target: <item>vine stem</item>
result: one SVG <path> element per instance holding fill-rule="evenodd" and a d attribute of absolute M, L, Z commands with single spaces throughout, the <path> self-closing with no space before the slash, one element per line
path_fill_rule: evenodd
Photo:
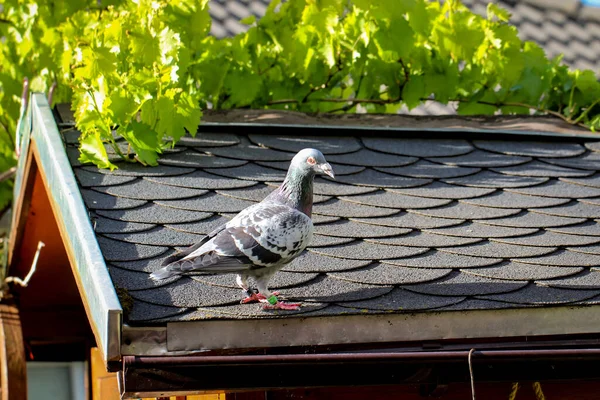
<path fill-rule="evenodd" d="M 290 104 L 299 104 L 303 102 L 319 102 L 342 103 L 349 103 L 349 105 L 364 104 L 378 104 L 383 105 L 396 103 L 402 100 L 401 98 L 397 98 L 388 100 L 378 99 L 361 99 L 349 98 L 345 99 L 337 98 L 322 98 L 311 100 L 301 101 L 294 99 L 290 99 L 274 100 L 267 103 L 267 105 Z M 578 117 L 575 121 L 565 116 L 558 112 L 540 107 L 518 102 L 513 102 L 497 103 L 484 101 L 476 101 L 477 104 L 488 105 L 498 107 L 522 107 L 538 111 L 557 117 L 570 124 L 582 127 L 587 129 L 589 128 L 580 122 L 582 116 Z M 472 101 L 461 99 L 451 99 L 447 102 L 452 102 L 467 103 Z M 598 100 L 586 109 L 586 114 L 594 106 L 600 103 L 600 100 Z M 426 98 L 422 98 L 421 101 L 433 100 Z M 339 111 L 342 109 L 332 110 L 335 111 Z"/>

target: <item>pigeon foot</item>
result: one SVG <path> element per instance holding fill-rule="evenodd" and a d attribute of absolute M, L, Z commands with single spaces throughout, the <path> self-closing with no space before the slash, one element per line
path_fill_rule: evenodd
<path fill-rule="evenodd" d="M 302 304 L 296 303 L 287 303 L 280 301 L 279 301 L 273 305 L 269 304 L 268 303 L 263 305 L 263 309 L 266 310 L 299 310 L 301 305 Z"/>
<path fill-rule="evenodd" d="M 247 304 L 261 302 L 268 302 L 267 297 L 262 294 L 254 292 L 252 294 L 245 298 L 240 301 L 241 304 Z M 277 296 L 281 293 L 277 292 L 273 292 L 273 295 Z"/>

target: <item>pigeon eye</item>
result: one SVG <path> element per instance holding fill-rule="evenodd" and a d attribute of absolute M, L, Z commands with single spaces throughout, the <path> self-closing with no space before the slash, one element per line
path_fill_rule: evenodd
<path fill-rule="evenodd" d="M 314 165 L 316 164 L 316 160 L 315 158 L 311 156 L 312 157 L 308 157 L 306 161 L 309 165 Z"/>

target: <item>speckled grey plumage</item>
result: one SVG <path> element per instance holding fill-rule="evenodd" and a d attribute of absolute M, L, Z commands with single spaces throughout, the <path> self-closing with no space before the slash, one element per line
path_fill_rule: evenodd
<path fill-rule="evenodd" d="M 516 193 L 509 192 L 501 190 L 482 197 L 461 200 L 465 203 L 480 206 L 504 208 L 528 208 L 550 207 L 568 203 L 571 199 L 566 199 L 523 195 Z"/>
<path fill-rule="evenodd" d="M 353 137 L 329 136 L 281 136 L 269 135 L 251 134 L 247 137 L 255 144 L 274 149 L 291 152 L 297 152 L 305 148 L 314 148 L 318 149 L 325 155 L 352 153 L 361 149 L 362 147 L 359 141 Z"/>
<path fill-rule="evenodd" d="M 510 208 L 504 209 L 471 205 L 461 202 L 455 202 L 446 206 L 428 209 L 412 209 L 407 211 L 427 216 L 444 218 L 463 219 L 486 219 L 484 220 L 506 217 L 517 214 L 522 211 L 519 209 L 514 209 Z"/>
<path fill-rule="evenodd" d="M 231 197 L 222 195 L 212 192 L 203 196 L 179 200 L 169 200 L 157 201 L 155 203 L 163 206 L 186 210 L 196 211 L 217 212 L 219 213 L 226 212 L 236 213 L 256 203 Z"/>
<path fill-rule="evenodd" d="M 114 220 L 97 216 L 91 218 L 93 230 L 97 233 L 122 233 L 141 232 L 149 230 L 156 227 L 156 224 L 152 224 L 133 222 Z"/>
<path fill-rule="evenodd" d="M 564 167 L 559 166 L 534 160 L 524 164 L 510 167 L 492 168 L 493 171 L 508 175 L 535 177 L 584 177 L 592 175 L 595 171 L 589 171 Z"/>
<path fill-rule="evenodd" d="M 350 220 L 343 220 L 335 223 L 318 225 L 315 229 L 316 234 L 340 237 L 359 238 L 366 238 L 392 236 L 405 234 L 410 232 L 410 229 L 396 228 L 357 222 Z"/>
<path fill-rule="evenodd" d="M 163 254 L 169 250 L 168 247 L 155 246 L 151 246 L 114 240 L 101 236 L 97 236 L 97 240 L 104 257 L 108 261 L 132 261 L 147 258 L 152 258 Z"/>
<path fill-rule="evenodd" d="M 448 178 L 459 177 L 473 174 L 478 172 L 481 168 L 472 168 L 451 166 L 435 163 L 425 160 L 420 160 L 410 165 L 399 167 L 375 167 L 376 170 L 387 173 L 397 175 L 408 177 L 425 178 Z"/>
<path fill-rule="evenodd" d="M 126 198 L 142 200 L 162 200 L 186 198 L 203 195 L 209 191 L 195 188 L 189 188 L 172 186 L 159 184 L 143 179 L 139 179 L 126 185 L 99 187 L 94 189 L 98 191 L 115 196 Z"/>
<path fill-rule="evenodd" d="M 587 221 L 579 224 L 568 226 L 548 228 L 546 229 L 555 232 L 570 234 L 580 234 L 594 236 L 600 236 L 600 224 L 596 221 Z"/>
<path fill-rule="evenodd" d="M 473 150 L 473 146 L 465 140 L 457 139 L 450 139 L 446 140 L 442 139 L 435 140 L 421 139 L 400 139 L 363 137 L 363 142 L 366 147 L 377 151 L 394 154 L 418 157 L 433 157 L 456 156 L 468 153 Z"/>
<path fill-rule="evenodd" d="M 553 142 L 531 141 L 515 141 L 493 140 L 476 140 L 472 142 L 477 148 L 503 154 L 536 157 L 550 157 L 552 158 L 577 156 L 584 153 L 585 149 L 582 145 L 575 143 Z"/>
<path fill-rule="evenodd" d="M 598 171 L 598 166 L 600 162 L 600 154 L 595 152 L 589 152 L 589 153 L 581 155 L 577 157 L 563 158 L 545 158 L 541 160 L 553 164 L 565 167 L 575 168 L 594 171 Z"/>
<path fill-rule="evenodd" d="M 377 152 L 362 148 L 358 151 L 349 154 L 331 155 L 327 157 L 328 161 L 341 164 L 356 165 L 356 164 L 369 167 L 398 167 L 411 164 L 417 161 L 418 159 L 414 157 L 409 157 L 398 155 L 393 155 Z"/>
<path fill-rule="evenodd" d="M 211 133 L 201 132 L 197 133 L 195 137 L 191 137 L 190 135 L 183 136 L 178 143 L 179 146 L 200 147 L 222 147 L 231 146 L 240 143 L 240 139 L 236 135 L 224 133 Z"/>
<path fill-rule="evenodd" d="M 175 186 L 198 189 L 222 189 L 247 187 L 255 185 L 257 182 L 246 180 L 242 180 L 227 178 L 199 170 L 186 175 L 173 177 L 152 177 L 144 178 L 152 182 L 168 185 Z"/>
<path fill-rule="evenodd" d="M 316 253 L 336 257 L 360 260 L 379 260 L 395 258 L 409 257 L 427 252 L 428 248 L 393 246 L 379 244 L 362 241 L 358 241 L 350 244 L 330 247 L 317 248 L 310 250 Z"/>
<path fill-rule="evenodd" d="M 299 272 L 330 272 L 351 270 L 363 267 L 370 264 L 372 260 L 357 260 L 335 257 L 330 257 L 322 254 L 318 254 L 310 251 L 306 251 L 295 259 L 290 263 L 283 267 L 282 271 Z"/>
<path fill-rule="evenodd" d="M 353 218 L 353 220 L 370 224 L 385 226 L 416 229 L 439 228 L 458 225 L 463 223 L 465 220 L 457 219 L 441 218 L 425 216 L 412 213 L 403 212 L 392 216 L 373 218 Z"/>
<path fill-rule="evenodd" d="M 516 304 L 548 305 L 557 304 L 566 304 L 581 301 L 594 296 L 600 294 L 600 290 L 577 290 L 552 288 L 534 284 L 529 284 L 528 286 L 520 290 L 511 293 L 501 294 L 495 294 L 482 296 L 478 296 L 480 299 L 506 302 Z"/>
<path fill-rule="evenodd" d="M 596 205 L 584 202 L 573 201 L 567 204 L 553 207 L 545 208 L 539 208 L 534 211 L 537 212 L 552 215 L 561 216 L 581 218 L 600 218 L 600 205 Z"/>
<path fill-rule="evenodd" d="M 203 236 L 181 231 L 178 231 L 162 226 L 148 231 L 133 233 L 110 233 L 103 235 L 113 239 L 134 243 L 158 246 L 190 246 L 200 241 L 203 237 Z"/>
<path fill-rule="evenodd" d="M 470 296 L 511 292 L 522 288 L 527 285 L 527 282 L 493 279 L 461 272 L 453 272 L 436 281 L 419 284 L 402 286 L 406 289 L 418 293 L 439 296 Z"/>
<path fill-rule="evenodd" d="M 108 169 L 99 169 L 94 166 L 85 166 L 81 169 L 91 172 L 109 175 L 142 177 L 147 176 L 174 176 L 187 174 L 195 170 L 192 168 L 187 168 L 167 166 L 147 167 L 139 163 L 121 163 L 118 168 L 112 171 Z"/>
<path fill-rule="evenodd" d="M 431 158 L 430 161 L 441 163 L 448 165 L 453 165 L 467 167 L 479 167 L 486 168 L 508 166 L 522 164 L 531 160 L 531 157 L 514 156 L 492 153 L 487 151 L 475 150 L 465 155 L 450 157 L 443 157 Z"/>
<path fill-rule="evenodd" d="M 284 294 L 287 299 L 314 302 L 339 302 L 363 300 L 369 299 L 381 296 L 390 292 L 394 286 L 384 286 L 378 285 L 362 284 L 334 278 L 326 275 L 322 275 L 312 281 L 300 287 L 287 288 Z"/>
<path fill-rule="evenodd" d="M 384 173 L 371 169 L 367 169 L 356 174 L 336 177 L 336 181 L 352 185 L 382 188 L 409 188 L 426 185 L 432 181 L 430 179 L 416 178 L 408 178 Z"/>
<path fill-rule="evenodd" d="M 444 235 L 462 237 L 484 238 L 501 237 L 509 237 L 520 236 L 534 233 L 539 230 L 536 228 L 524 228 L 506 227 L 491 225 L 487 225 L 475 222 L 467 222 L 464 224 L 452 227 L 427 230 L 430 232 L 440 235 Z"/>
<path fill-rule="evenodd" d="M 241 297 L 239 289 L 232 289 L 214 286 L 195 281 L 187 276 L 182 278 L 170 284 L 158 288 L 129 292 L 133 298 L 151 303 L 165 306 L 188 307 L 195 307 L 234 304 L 239 303 Z"/>
<path fill-rule="evenodd" d="M 346 218 L 351 217 L 359 218 L 362 217 L 379 217 L 392 215 L 398 213 L 398 211 L 394 209 L 370 206 L 359 204 L 353 204 L 335 199 L 323 203 L 315 204 L 312 211 L 316 214 L 344 217 Z"/>
<path fill-rule="evenodd" d="M 149 203 L 133 209 L 121 210 L 98 210 L 97 213 L 102 216 L 109 218 L 126 221 L 148 223 L 162 224 L 179 223 L 198 221 L 211 217 L 214 214 L 210 213 L 181 210 L 169 207 L 164 207 L 153 203 Z"/>
<path fill-rule="evenodd" d="M 411 196 L 406 195 L 385 190 L 381 190 L 376 192 L 359 195 L 349 196 L 340 196 L 339 199 L 348 202 L 375 206 L 380 207 L 384 207 L 403 210 L 410 208 L 416 209 L 421 208 L 428 208 L 437 207 L 448 204 L 453 200 L 449 199 L 439 199 Z"/>
<path fill-rule="evenodd" d="M 366 239 L 366 241 L 380 244 L 401 246 L 418 247 L 434 247 L 436 248 L 454 246 L 458 246 L 480 242 L 482 239 L 478 238 L 474 238 L 451 236 L 440 235 L 423 231 L 419 232 L 414 232 L 404 235 L 386 238 L 374 238 Z"/>
<path fill-rule="evenodd" d="M 379 263 L 375 263 L 366 267 L 349 271 L 331 272 L 328 275 L 336 278 L 360 283 L 397 285 L 417 283 L 431 281 L 448 275 L 453 270 L 441 268 L 437 269 L 427 268 L 412 268 L 392 265 Z"/>
<path fill-rule="evenodd" d="M 133 181 L 137 177 L 132 176 L 108 175 L 89 171 L 82 168 L 74 168 L 74 172 L 80 186 L 86 188 L 93 187 L 97 187 L 117 185 L 122 184 Z"/>
<path fill-rule="evenodd" d="M 309 248 L 325 247 L 350 243 L 354 241 L 354 238 L 338 237 L 319 235 L 315 234 L 312 239 L 309 245 Z"/>
<path fill-rule="evenodd" d="M 424 254 L 408 258 L 392 259 L 383 260 L 382 263 L 386 263 L 394 265 L 419 268 L 432 268 L 436 269 L 459 268 L 474 268 L 493 265 L 501 263 L 503 259 L 497 258 L 489 258 L 460 255 L 436 250 L 432 250 Z"/>
<path fill-rule="evenodd" d="M 137 323 L 141 325 L 146 325 L 148 321 L 159 320 L 165 318 L 171 318 L 189 311 L 185 308 L 162 306 L 141 301 L 133 300 L 132 307 L 130 311 L 124 315 L 124 320 L 129 323 L 135 325 Z"/>
<path fill-rule="evenodd" d="M 269 282 L 269 288 L 274 289 L 281 289 L 305 284 L 317 278 L 318 273 L 299 272 L 279 271 Z M 230 274 L 228 275 L 197 275 L 191 276 L 192 279 L 201 282 L 212 285 L 231 288 L 240 290 L 240 296 L 243 296 L 242 292 L 239 288 L 235 281 L 235 275 Z M 256 286 L 252 278 L 249 278 L 250 287 L 256 287 Z"/>
<path fill-rule="evenodd" d="M 147 203 L 145 201 L 125 198 L 109 195 L 90 189 L 81 189 L 81 194 L 85 204 L 89 209 L 96 210 L 112 210 L 129 209 L 141 206 Z"/>
<path fill-rule="evenodd" d="M 532 211 L 524 211 L 515 215 L 504 218 L 488 219 L 477 221 L 484 224 L 501 226 L 516 227 L 523 227 L 540 228 L 564 226 L 578 224 L 583 222 L 587 219 L 581 218 L 562 217 L 545 214 L 536 213 Z"/>
<path fill-rule="evenodd" d="M 585 270 L 581 267 L 551 267 L 543 265 L 527 264 L 519 262 L 509 262 L 511 261 L 488 267 L 466 269 L 461 272 L 490 278 L 511 280 L 528 281 L 539 279 L 550 279 L 573 275 Z"/>
<path fill-rule="evenodd" d="M 247 163 L 247 161 L 214 156 L 202 153 L 192 150 L 187 150 L 181 153 L 169 154 L 159 159 L 159 164 L 180 167 L 205 168 L 216 168 L 235 167 L 243 165 Z"/>
<path fill-rule="evenodd" d="M 583 198 L 596 197 L 600 196 L 600 189 L 598 188 L 589 187 L 570 183 L 562 181 L 553 180 L 541 185 L 523 188 L 510 188 L 505 190 L 528 195 L 533 195 L 558 198 Z"/>
<path fill-rule="evenodd" d="M 439 251 L 450 253 L 475 257 L 503 258 L 507 259 L 512 258 L 531 257 L 545 255 L 553 252 L 558 248 L 554 247 L 541 247 L 525 246 L 513 244 L 502 243 L 491 241 L 485 241 L 479 243 L 463 246 L 443 248 Z"/>
<path fill-rule="evenodd" d="M 502 174 L 488 170 L 484 170 L 476 174 L 457 178 L 452 178 L 444 179 L 441 181 L 451 184 L 462 186 L 477 188 L 509 188 L 528 187 L 541 184 L 550 180 L 546 177 L 536 177 L 509 175 Z"/>
<path fill-rule="evenodd" d="M 404 290 L 399 288 L 396 288 L 388 294 L 379 298 L 371 300 L 339 303 L 341 307 L 350 307 L 360 309 L 388 311 L 412 311 L 434 309 L 463 301 L 464 297 L 452 296 L 429 296 Z"/>
<path fill-rule="evenodd" d="M 600 243 L 600 237 L 579 235 L 570 235 L 547 231 L 542 231 L 537 233 L 525 236 L 510 238 L 493 238 L 489 240 L 506 243 L 527 246 L 548 247 L 563 246 L 580 246 L 598 243 Z"/>
<path fill-rule="evenodd" d="M 260 182 L 263 181 L 282 182 L 287 174 L 283 171 L 251 163 L 247 164 L 239 167 L 223 168 L 211 169 L 210 173 L 217 175 L 231 178 L 247 180 Z"/>
<path fill-rule="evenodd" d="M 388 189 L 392 192 L 415 196 L 427 197 L 437 199 L 460 199 L 477 197 L 492 193 L 496 189 L 476 188 L 470 188 L 447 184 L 443 182 L 436 181 L 420 187 L 405 188 L 397 189 L 398 188 Z"/>

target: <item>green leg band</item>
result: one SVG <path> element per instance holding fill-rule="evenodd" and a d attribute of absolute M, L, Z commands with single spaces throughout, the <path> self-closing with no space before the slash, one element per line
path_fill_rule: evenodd
<path fill-rule="evenodd" d="M 276 296 L 275 295 L 271 295 L 267 300 L 269 304 L 273 305 L 277 304 L 278 300 Z"/>

